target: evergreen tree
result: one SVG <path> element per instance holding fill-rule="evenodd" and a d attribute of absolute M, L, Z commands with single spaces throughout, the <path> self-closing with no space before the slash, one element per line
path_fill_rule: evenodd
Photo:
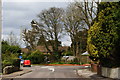
<path fill-rule="evenodd" d="M 104 3 L 106 2 L 101 2 L 99 5 L 98 9 L 99 11 L 96 19 L 88 32 L 88 42 L 87 40 L 88 46 L 88 50 L 91 55 L 92 56 L 97 58 L 98 56 L 100 61 L 100 62 L 102 66 L 112 67 L 116 67 L 120 66 L 120 61 L 119 63 L 120 57 L 120 48 L 119 50 L 120 46 L 120 2 L 110 2 Z M 94 57 L 93 59 L 95 59 Z"/>

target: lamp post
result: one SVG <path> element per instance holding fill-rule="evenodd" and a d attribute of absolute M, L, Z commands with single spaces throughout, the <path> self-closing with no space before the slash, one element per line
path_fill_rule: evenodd
<path fill-rule="evenodd" d="M 1 38 L 2 34 L 1 36 L 2 31 L 1 33 L 2 29 L 2 1 L 0 0 L 0 73 L 2 73 L 2 65 L 1 52 Z"/>

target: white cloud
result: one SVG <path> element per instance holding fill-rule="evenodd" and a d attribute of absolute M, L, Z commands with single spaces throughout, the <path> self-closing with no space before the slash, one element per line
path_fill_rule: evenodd
<path fill-rule="evenodd" d="M 4 0 L 3 3 L 3 20 L 2 24 L 3 22 L 2 33 L 2 40 L 3 38 L 6 39 L 8 35 L 9 35 L 11 31 L 17 36 L 20 36 L 20 30 L 21 26 L 24 28 L 30 28 L 30 23 L 32 19 L 37 19 L 37 17 L 36 17 L 40 12 L 41 11 L 45 9 L 47 9 L 51 7 L 59 7 L 66 8 L 69 3 L 57 2 L 35 2 L 35 1 L 31 3 L 29 2 L 20 2 L 18 3 L 14 2 L 10 2 L 11 0 Z M 64 43 L 62 44 L 69 45 L 70 45 L 70 42 L 65 38 L 62 40 L 60 40 Z M 13 1 L 15 0 L 12 0 Z"/>
<path fill-rule="evenodd" d="M 3 34 L 2 37 L 3 40 L 6 40 L 8 37 L 8 35 Z"/>
<path fill-rule="evenodd" d="M 3 2 L 74 2 L 75 0 L 3 0 Z M 78 1 L 83 1 L 81 0 L 76 0 Z"/>
<path fill-rule="evenodd" d="M 73 42 L 69 41 L 62 41 L 62 46 L 71 46 L 71 43 Z"/>
<path fill-rule="evenodd" d="M 80 2 L 84 2 L 84 0 L 4 0 L 1 2 L 73 2 L 77 1 Z M 85 0 L 86 2 L 90 2 L 95 1 L 97 2 L 98 0 Z M 100 0 L 98 1 L 101 2 L 101 0 Z M 102 0 L 103 1 L 105 2 L 105 0 Z M 113 2 L 114 0 L 110 1 Z M 115 0 L 116 1 L 118 2 L 118 0 Z M 109 1 L 111 0 L 106 0 Z"/>

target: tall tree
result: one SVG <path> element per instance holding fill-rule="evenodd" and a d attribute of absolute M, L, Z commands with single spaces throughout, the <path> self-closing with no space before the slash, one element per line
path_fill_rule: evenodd
<path fill-rule="evenodd" d="M 65 28 L 65 29 L 70 37 L 72 42 L 72 46 L 71 44 L 73 54 L 75 55 L 73 56 L 79 57 L 79 47 L 78 49 L 79 45 L 79 41 L 78 40 L 80 39 L 79 36 L 80 38 L 79 33 L 80 31 L 84 30 L 85 26 L 84 28 L 85 25 L 83 24 L 85 24 L 82 19 L 83 15 L 80 9 L 73 4 L 75 3 L 71 4 L 67 7 L 63 20 Z"/>
<path fill-rule="evenodd" d="M 20 46 L 21 44 L 21 43 L 20 39 L 16 36 L 14 36 L 16 35 L 12 32 L 11 31 L 7 38 L 7 41 L 9 45 L 11 45 Z"/>
<path fill-rule="evenodd" d="M 58 48 L 59 46 L 59 40 L 61 37 L 63 27 L 62 26 L 62 22 L 63 12 L 64 12 L 62 8 L 57 8 L 53 7 L 47 10 L 43 10 L 38 16 L 38 17 L 40 21 L 37 23 L 42 24 L 42 28 L 41 26 L 38 26 L 42 29 L 40 29 L 43 36 L 44 36 L 45 40 L 50 41 L 50 43 L 52 47 L 53 51 L 53 53 L 59 54 L 60 53 Z M 49 49 L 47 44 L 45 43 L 48 50 L 49 51 L 51 52 L 51 50 Z M 51 41 L 52 41 L 56 41 L 53 43 Z"/>
<path fill-rule="evenodd" d="M 26 30 L 28 29 L 24 29 L 22 33 L 23 39 L 26 45 L 26 47 L 28 47 L 32 50 L 34 50 L 38 43 L 38 41 L 40 37 L 39 33 L 38 28 L 34 27 L 33 24 L 34 21 L 32 21 L 31 24 L 32 29 Z"/>
<path fill-rule="evenodd" d="M 64 22 L 65 28 L 69 34 L 72 42 L 71 48 L 72 46 L 72 50 L 75 56 L 78 57 L 78 60 L 80 56 L 81 58 L 81 54 L 79 53 L 82 53 L 83 45 L 85 50 L 86 47 L 87 39 L 85 39 L 87 36 L 87 29 L 89 29 L 91 27 L 92 23 L 95 19 L 97 14 L 98 9 L 97 7 L 99 3 L 100 2 L 96 2 L 93 0 L 90 2 L 87 1 L 89 0 L 84 0 L 84 2 L 75 2 L 69 5 L 68 9 L 66 10 L 66 14 L 64 18 Z M 82 32 L 82 34 L 86 33 L 86 35 L 81 35 Z M 83 42 L 84 40 L 84 44 L 82 44 Z"/>
<path fill-rule="evenodd" d="M 25 29 L 23 33 L 24 41 L 26 42 L 30 44 L 28 45 L 32 46 L 30 47 L 34 49 L 35 46 L 39 44 L 44 45 L 48 51 L 49 52 L 52 54 L 55 53 L 60 56 L 61 51 L 57 48 L 60 46 L 60 43 L 59 39 L 61 38 L 63 26 L 61 25 L 63 24 L 61 20 L 62 20 L 64 10 L 61 8 L 57 8 L 53 7 L 47 10 L 43 10 L 40 14 L 38 14 L 39 21 L 35 21 L 34 19 L 31 23 L 32 30 L 31 28 L 31 30 L 27 30 Z M 52 46 L 52 50 L 50 49 L 49 48 L 50 44 Z M 48 43 L 49 41 L 49 45 Z"/>
<path fill-rule="evenodd" d="M 98 8 L 99 0 L 95 1 L 97 0 L 90 0 L 92 1 L 85 0 L 82 2 L 75 2 L 75 4 L 74 5 L 80 9 L 82 13 L 82 16 L 84 17 L 81 18 L 86 24 L 89 30 L 90 26 L 91 28 L 92 23 L 96 17 L 98 12 Z"/>

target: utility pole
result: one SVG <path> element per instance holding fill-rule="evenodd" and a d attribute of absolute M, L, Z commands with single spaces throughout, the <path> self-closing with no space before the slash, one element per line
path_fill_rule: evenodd
<path fill-rule="evenodd" d="M 2 31 L 2 0 L 0 0 L 0 73 L 2 73 L 2 65 L 1 52 L 1 43 L 2 39 L 1 41 Z"/>

